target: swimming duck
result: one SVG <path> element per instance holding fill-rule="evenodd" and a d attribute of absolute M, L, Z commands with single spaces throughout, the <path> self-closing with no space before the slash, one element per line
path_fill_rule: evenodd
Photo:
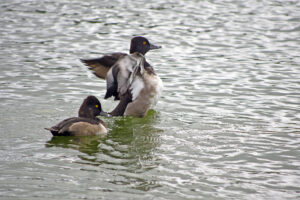
<path fill-rule="evenodd" d="M 62 121 L 56 125 L 50 128 L 44 128 L 52 132 L 53 136 L 79 136 L 100 135 L 105 134 L 107 133 L 107 129 L 104 123 L 104 122 L 97 118 L 96 117 L 96 116 L 101 115 L 106 115 L 106 113 L 102 111 L 101 105 L 98 99 L 94 96 L 88 96 L 83 102 L 80 107 L 78 114 L 78 117 L 74 117 L 66 119 Z"/>
<path fill-rule="evenodd" d="M 107 85 L 107 90 L 104 98 L 106 99 L 114 95 L 115 100 L 121 100 L 117 106 L 110 114 L 113 116 L 135 116 L 142 117 L 146 115 L 151 106 L 156 104 L 163 87 L 162 81 L 156 73 L 151 65 L 145 60 L 145 54 L 150 50 L 162 48 L 161 46 L 157 46 L 150 43 L 145 37 L 138 36 L 131 39 L 131 42 L 129 54 L 123 53 L 112 53 L 96 59 L 81 59 L 81 61 L 91 69 L 98 78 L 106 79 Z"/>

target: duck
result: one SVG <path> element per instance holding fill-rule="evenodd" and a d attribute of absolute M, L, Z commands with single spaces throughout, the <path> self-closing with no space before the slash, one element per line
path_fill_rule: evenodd
<path fill-rule="evenodd" d="M 96 117 L 100 115 L 106 116 L 108 114 L 102 110 L 101 103 L 95 96 L 87 96 L 84 100 L 80 107 L 78 113 L 78 117 L 74 117 L 68 118 L 49 128 L 44 128 L 51 132 L 53 136 L 86 136 L 103 135 L 107 134 L 108 131 L 103 121 Z"/>
<path fill-rule="evenodd" d="M 118 104 L 113 111 L 109 113 L 112 116 L 129 116 L 144 117 L 150 108 L 156 104 L 161 94 L 163 87 L 162 81 L 153 68 L 146 60 L 145 56 L 148 51 L 161 48 L 162 47 L 150 43 L 148 39 L 142 36 L 136 36 L 131 39 L 129 54 L 120 52 L 107 54 L 99 58 L 87 59 L 80 59 L 82 63 L 86 65 L 99 78 L 106 79 L 106 93 L 104 99 L 112 97 L 116 100 L 120 100 Z"/>

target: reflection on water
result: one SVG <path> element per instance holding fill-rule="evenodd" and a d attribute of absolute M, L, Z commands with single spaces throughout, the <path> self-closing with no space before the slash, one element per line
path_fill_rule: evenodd
<path fill-rule="evenodd" d="M 91 155 L 98 152 L 98 146 L 102 141 L 101 137 L 99 136 L 84 137 L 60 136 L 62 137 L 57 136 L 53 136 L 51 140 L 46 143 L 46 147 L 54 147 L 70 148 L 78 150 L 89 155 Z"/>
<path fill-rule="evenodd" d="M 78 137 L 54 137 L 46 143 L 46 147 L 50 148 L 54 147 L 69 148 L 84 153 L 77 156 L 82 160 L 75 161 L 78 164 L 97 166 L 107 170 L 117 171 L 117 173 L 123 177 L 123 181 L 111 179 L 110 183 L 119 185 L 121 184 L 126 185 L 130 184 L 132 188 L 145 191 L 158 186 L 156 181 L 150 181 L 142 174 L 158 166 L 157 165 L 155 154 L 156 148 L 161 144 L 160 136 L 161 130 L 155 127 L 157 120 L 159 120 L 159 114 L 152 110 L 150 110 L 146 117 L 142 118 L 128 117 L 120 117 L 113 119 L 105 119 L 110 129 L 108 136 Z"/>
<path fill-rule="evenodd" d="M 53 147 L 53 146 L 65 148 L 72 148 L 84 153 L 90 156 L 100 152 L 107 153 L 111 152 L 107 150 L 111 148 L 115 151 L 126 149 L 127 154 L 135 152 L 139 155 L 139 158 L 146 156 L 146 154 L 150 154 L 159 143 L 159 133 L 163 131 L 154 127 L 155 123 L 158 119 L 159 115 L 153 110 L 150 110 L 146 117 L 142 118 L 128 117 L 123 117 L 109 118 L 105 120 L 108 125 L 109 131 L 109 135 L 105 136 L 79 137 L 52 137 L 52 139 L 47 142 L 46 147 Z M 108 149 L 105 149 L 104 145 L 108 145 L 107 147 Z M 119 146 L 121 148 L 118 150 Z"/>

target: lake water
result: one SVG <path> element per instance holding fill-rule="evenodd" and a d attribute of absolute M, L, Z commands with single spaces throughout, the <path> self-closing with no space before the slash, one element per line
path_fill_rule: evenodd
<path fill-rule="evenodd" d="M 0 7 L 0 199 L 206 199 L 300 199 L 300 2 L 296 0 L 211 0 L 169 1 L 163 0 L 133 1 L 27 0 L 1 0 Z M 79 62 L 79 58 L 90 58 L 99 57 L 106 53 L 128 51 L 130 38 L 137 35 L 146 36 L 152 42 L 164 48 L 147 53 L 147 58 L 163 81 L 164 90 L 157 106 L 144 118 L 113 118 L 103 119 L 109 127 L 109 134 L 105 137 L 86 137 L 78 138 L 66 137 L 54 138 L 43 128 L 51 126 L 63 119 L 77 115 L 77 111 L 83 99 L 88 95 L 94 95 L 101 99 L 104 111 L 111 111 L 117 103 L 111 99 L 103 100 L 106 85 L 104 81 L 97 78 Z"/>

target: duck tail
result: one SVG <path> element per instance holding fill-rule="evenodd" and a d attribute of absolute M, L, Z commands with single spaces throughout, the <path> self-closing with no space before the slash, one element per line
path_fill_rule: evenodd
<path fill-rule="evenodd" d="M 53 127 L 49 128 L 45 128 L 43 129 L 47 130 L 51 132 L 53 136 L 58 135 L 58 130 L 53 128 Z"/>

